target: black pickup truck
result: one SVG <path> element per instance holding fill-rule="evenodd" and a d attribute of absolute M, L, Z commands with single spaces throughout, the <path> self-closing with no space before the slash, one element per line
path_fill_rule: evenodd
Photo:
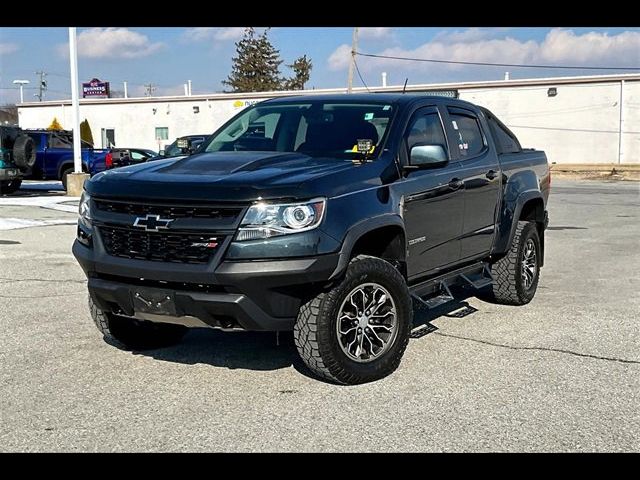
<path fill-rule="evenodd" d="M 160 347 L 179 341 L 188 327 L 210 327 L 228 330 L 293 330 L 298 353 L 314 373 L 336 383 L 355 384 L 378 379 L 397 369 L 409 339 L 413 315 L 412 298 L 430 308 L 449 296 L 453 284 L 491 288 L 496 302 L 517 305 L 527 304 L 535 294 L 543 261 L 550 174 L 545 152 L 522 148 L 515 135 L 488 110 L 463 101 L 438 97 L 395 94 L 300 96 L 265 101 L 244 110 L 217 130 L 195 155 L 122 168 L 98 174 L 86 183 L 73 252 L 88 277 L 89 307 L 97 327 L 112 343 L 135 349 Z"/>

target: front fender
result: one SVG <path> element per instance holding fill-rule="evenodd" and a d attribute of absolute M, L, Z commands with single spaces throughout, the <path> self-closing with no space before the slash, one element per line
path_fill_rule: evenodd
<path fill-rule="evenodd" d="M 344 238 L 340 252 L 339 261 L 337 266 L 330 279 L 336 278 L 343 274 L 346 269 L 351 258 L 351 254 L 354 246 L 359 239 L 367 233 L 373 230 L 384 227 L 393 226 L 400 227 L 404 233 L 404 223 L 400 215 L 393 213 L 387 213 L 374 217 L 367 218 L 353 225 L 347 232 Z"/>

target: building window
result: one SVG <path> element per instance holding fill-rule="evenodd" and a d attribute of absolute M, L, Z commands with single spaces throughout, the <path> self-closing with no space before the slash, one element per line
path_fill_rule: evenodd
<path fill-rule="evenodd" d="M 168 127 L 156 127 L 155 130 L 155 136 L 156 140 L 168 140 L 169 137 L 168 132 Z"/>

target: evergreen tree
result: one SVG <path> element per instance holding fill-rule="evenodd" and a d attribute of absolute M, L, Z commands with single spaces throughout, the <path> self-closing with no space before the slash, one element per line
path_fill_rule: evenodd
<path fill-rule="evenodd" d="M 255 30 L 250 27 L 245 29 L 244 37 L 236 43 L 236 55 L 233 59 L 232 73 L 222 83 L 231 87 L 231 92 L 253 92 L 279 90 L 281 86 L 280 72 L 279 68 L 282 61 L 279 57 L 279 52 L 270 42 L 267 37 L 268 28 L 260 36 L 256 36 Z"/>
<path fill-rule="evenodd" d="M 303 90 L 305 83 L 309 80 L 313 62 L 304 55 L 291 64 L 286 66 L 292 69 L 294 73 L 294 77 L 285 80 L 283 85 L 285 90 Z"/>
<path fill-rule="evenodd" d="M 93 146 L 94 142 L 91 129 L 88 121 L 85 117 L 85 120 L 80 124 L 80 128 L 81 140 L 82 140 Z"/>
<path fill-rule="evenodd" d="M 287 89 L 302 89 L 309 78 L 312 65 L 310 60 L 305 56 L 299 58 L 292 64 L 288 66 L 294 70 L 295 77 L 289 79 L 281 77 L 280 66 L 283 62 L 277 49 L 271 43 L 268 38 L 269 27 L 258 37 L 253 27 L 247 27 L 245 31 L 243 38 L 236 42 L 236 54 L 233 58 L 232 70 L 227 79 L 221 83 L 230 87 L 230 92 L 252 92 L 273 91 Z"/>

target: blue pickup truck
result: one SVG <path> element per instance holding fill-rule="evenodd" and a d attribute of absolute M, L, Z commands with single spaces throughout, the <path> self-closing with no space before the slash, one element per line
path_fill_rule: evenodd
<path fill-rule="evenodd" d="M 41 129 L 25 129 L 25 133 L 34 140 L 36 153 L 36 160 L 31 170 L 24 178 L 46 180 L 55 179 L 61 181 L 66 191 L 66 175 L 74 171 L 73 148 L 73 135 L 71 131 L 53 131 Z M 110 149 L 95 149 L 88 143 L 82 142 L 81 154 L 83 171 L 90 174 L 91 176 L 112 167 L 112 155 Z"/>

